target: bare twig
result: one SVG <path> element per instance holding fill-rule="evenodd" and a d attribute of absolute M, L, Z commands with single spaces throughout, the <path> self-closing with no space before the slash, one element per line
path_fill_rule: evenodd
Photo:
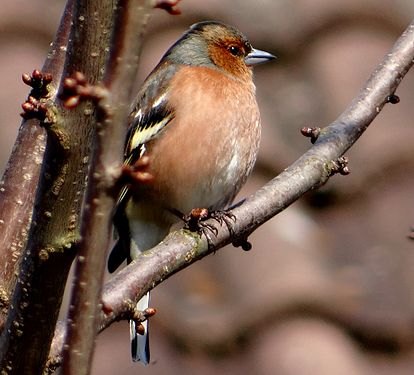
<path fill-rule="evenodd" d="M 101 331 L 115 321 L 129 317 L 135 301 L 139 300 L 145 293 L 175 273 L 229 243 L 236 240 L 246 241 L 247 236 L 265 222 L 283 210 L 309 190 L 318 187 L 327 181 L 332 172 L 332 161 L 336 160 L 352 146 L 389 100 L 389 96 L 393 95 L 400 82 L 414 62 L 414 22 L 407 28 L 380 65 L 376 69 L 359 94 L 337 120 L 322 130 L 313 147 L 282 173 L 251 196 L 241 205 L 230 211 L 238 218 L 233 226 L 234 238 L 230 236 L 226 225 L 219 227 L 213 246 L 209 247 L 205 238 L 201 238 L 197 235 L 183 230 L 172 233 L 159 245 L 141 255 L 106 284 L 103 290 L 101 319 Z M 57 330 L 53 345 L 50 359 L 58 366 L 64 331 Z"/>
<path fill-rule="evenodd" d="M 90 370 L 96 336 L 98 332 L 101 291 L 106 262 L 106 250 L 109 245 L 111 229 L 111 214 L 116 198 L 116 182 L 121 173 L 123 142 L 125 138 L 127 118 L 129 114 L 129 99 L 137 69 L 142 40 L 141 36 L 154 2 L 146 0 L 120 0 L 118 4 L 115 20 L 110 56 L 104 78 L 106 93 L 98 103 L 98 124 L 89 176 L 89 181 L 85 207 L 81 230 L 82 239 L 80 243 L 68 320 L 68 333 L 64 352 L 63 371 L 64 375 L 87 375 Z"/>

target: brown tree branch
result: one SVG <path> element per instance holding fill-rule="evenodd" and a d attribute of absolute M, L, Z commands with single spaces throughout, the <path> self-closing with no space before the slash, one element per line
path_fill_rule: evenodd
<path fill-rule="evenodd" d="M 100 298 L 106 263 L 106 250 L 110 243 L 112 210 L 116 199 L 116 187 L 122 164 L 122 155 L 129 109 L 130 96 L 136 74 L 142 42 L 143 31 L 148 19 L 149 13 L 153 6 L 153 0 L 120 0 L 117 5 L 111 47 L 111 51 L 104 78 L 104 95 L 98 103 L 98 120 L 93 153 L 89 175 L 89 180 L 81 229 L 81 239 L 76 265 L 74 287 L 73 285 L 67 328 L 66 349 L 63 356 L 63 375 L 87 375 L 90 371 L 94 346 L 100 320 Z"/>
<path fill-rule="evenodd" d="M 2 331 L 6 317 L 3 313 L 9 306 L 11 294 L 14 288 L 24 248 L 25 248 L 30 226 L 35 195 L 39 177 L 46 140 L 45 131 L 39 125 L 39 120 L 35 119 L 23 120 L 11 155 L 0 185 L 0 309 L 2 313 L 0 317 L 0 326 Z M 42 72 L 52 74 L 53 81 L 48 85 L 48 101 L 54 100 L 63 69 L 72 16 L 73 0 L 68 1 L 55 37 L 43 66 Z"/>
<path fill-rule="evenodd" d="M 120 272 L 104 286 L 102 300 L 101 331 L 115 321 L 129 317 L 133 305 L 148 291 L 175 273 L 207 255 L 236 240 L 243 240 L 258 227 L 283 210 L 309 190 L 316 188 L 325 183 L 337 167 L 335 161 L 345 153 L 357 140 L 390 99 L 401 81 L 414 62 L 414 20 L 401 36 L 379 66 L 375 70 L 359 94 L 337 120 L 322 130 L 314 145 L 292 165 L 246 200 L 243 204 L 231 211 L 237 218 L 233 226 L 234 236 L 231 237 L 225 225 L 218 228 L 218 233 L 214 240 L 214 246 L 208 246 L 206 239 L 183 230 L 172 233 L 159 245 L 143 254 Z M 49 359 L 58 365 L 65 331 L 57 329 Z M 217 224 L 213 220 L 210 224 Z"/>
<path fill-rule="evenodd" d="M 44 367 L 53 335 L 67 277 L 74 255 L 73 247 L 79 239 L 79 220 L 95 121 L 90 103 L 83 103 L 73 111 L 65 111 L 60 102 L 56 101 L 50 109 L 55 115 L 55 122 L 51 124 L 43 124 L 47 131 L 47 143 L 36 196 L 35 207 L 27 246 L 24 252 L 21 268 L 4 329 L 0 338 L 0 347 L 1 369 L 8 374 L 39 374 Z M 78 1 L 74 5 L 72 24 L 63 76 L 80 70 L 87 74 L 93 85 L 101 79 L 106 56 L 105 52 L 108 45 L 114 5 L 113 1 L 101 2 Z"/>

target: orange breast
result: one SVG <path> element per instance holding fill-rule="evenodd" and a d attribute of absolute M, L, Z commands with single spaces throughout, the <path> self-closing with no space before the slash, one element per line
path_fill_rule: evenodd
<path fill-rule="evenodd" d="M 171 93 L 170 102 L 176 113 L 174 120 L 153 140 L 147 144 L 147 154 L 150 158 L 149 170 L 154 176 L 154 182 L 140 191 L 140 199 L 155 199 L 163 206 L 176 209 L 187 214 L 193 207 L 208 207 L 212 209 L 224 208 L 235 196 L 252 170 L 258 150 L 260 134 L 260 119 L 253 84 L 237 81 L 218 71 L 202 67 L 185 67 L 176 74 L 171 83 Z"/>

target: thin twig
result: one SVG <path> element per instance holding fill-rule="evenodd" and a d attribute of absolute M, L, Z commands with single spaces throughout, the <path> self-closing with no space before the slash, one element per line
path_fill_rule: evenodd
<path fill-rule="evenodd" d="M 121 172 L 123 146 L 126 133 L 126 125 L 129 112 L 129 100 L 137 70 L 143 31 L 154 3 L 150 0 L 120 0 L 117 5 L 110 56 L 104 77 L 105 93 L 98 103 L 98 121 L 92 158 L 81 230 L 82 239 L 80 243 L 75 272 L 75 280 L 73 285 L 67 328 L 68 333 L 66 341 L 62 371 L 66 375 L 85 375 L 89 373 L 100 319 L 100 303 L 101 291 L 106 262 L 106 250 L 109 246 L 111 230 L 111 214 L 116 198 L 114 187 Z"/>

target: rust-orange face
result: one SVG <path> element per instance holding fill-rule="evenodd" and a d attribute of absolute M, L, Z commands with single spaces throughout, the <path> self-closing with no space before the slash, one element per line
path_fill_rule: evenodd
<path fill-rule="evenodd" d="M 224 69 L 229 72 L 236 75 L 250 74 L 248 73 L 250 70 L 245 63 L 244 59 L 249 54 L 252 49 L 250 43 L 239 38 L 236 38 L 228 35 L 209 44 L 208 49 L 209 55 L 214 64 L 219 67 Z"/>
<path fill-rule="evenodd" d="M 242 79 L 251 79 L 251 66 L 269 61 L 276 58 L 269 53 L 255 49 L 251 45 L 245 36 L 236 29 L 232 27 L 216 21 L 205 21 L 194 24 L 167 52 L 161 61 L 167 60 L 173 63 L 181 65 L 201 66 L 218 68 L 223 70 Z"/>
<path fill-rule="evenodd" d="M 227 25 L 216 23 L 206 24 L 202 30 L 202 34 L 207 43 L 209 56 L 215 65 L 229 72 L 238 76 L 248 74 L 250 77 L 250 66 L 266 62 L 275 58 L 274 56 L 267 52 L 258 50 L 253 48 L 247 38 L 237 30 Z"/>

